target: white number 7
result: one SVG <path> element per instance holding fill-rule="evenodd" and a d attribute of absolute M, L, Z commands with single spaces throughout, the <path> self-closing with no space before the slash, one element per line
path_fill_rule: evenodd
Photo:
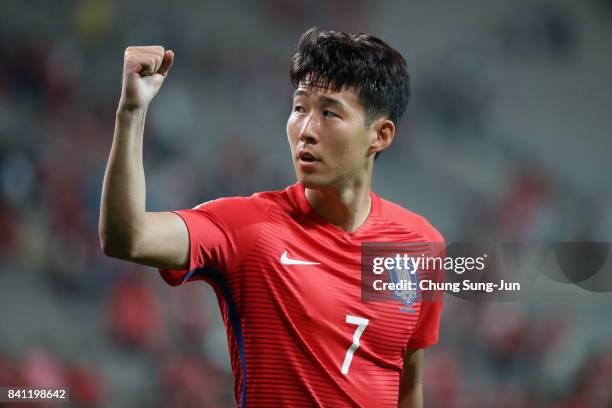
<path fill-rule="evenodd" d="M 350 315 L 346 315 L 346 323 L 353 324 L 358 326 L 353 336 L 353 342 L 347 351 L 341 370 L 342 374 L 347 375 L 351 364 L 354 353 L 360 345 L 359 340 L 370 320 L 367 319 Z"/>

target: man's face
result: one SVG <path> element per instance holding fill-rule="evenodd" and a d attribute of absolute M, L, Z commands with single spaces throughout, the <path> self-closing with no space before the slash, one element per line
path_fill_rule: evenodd
<path fill-rule="evenodd" d="M 365 111 L 356 93 L 350 88 L 335 92 L 317 87 L 311 87 L 301 84 L 294 93 L 292 110 L 287 123 L 287 134 L 291 149 L 294 166 L 298 180 L 307 188 L 341 187 L 367 174 L 368 162 L 374 153 L 369 152 L 375 132 L 369 127 L 365 127 Z"/>

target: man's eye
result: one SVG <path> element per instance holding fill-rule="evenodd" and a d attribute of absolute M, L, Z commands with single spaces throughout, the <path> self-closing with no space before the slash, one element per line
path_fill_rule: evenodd
<path fill-rule="evenodd" d="M 295 111 L 293 112 L 297 112 L 301 113 L 305 112 L 305 111 L 304 107 L 300 106 L 301 105 L 296 105 L 293 110 Z"/>
<path fill-rule="evenodd" d="M 324 116 L 327 117 L 340 117 L 337 114 L 331 111 L 327 110 L 326 109 L 323 113 Z"/>

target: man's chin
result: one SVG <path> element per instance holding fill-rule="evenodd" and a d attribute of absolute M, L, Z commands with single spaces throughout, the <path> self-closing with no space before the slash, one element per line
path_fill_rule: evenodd
<path fill-rule="evenodd" d="M 301 174 L 297 174 L 298 182 L 306 188 L 313 189 L 318 189 L 327 187 L 330 183 L 327 183 L 319 177 L 313 175 Z"/>

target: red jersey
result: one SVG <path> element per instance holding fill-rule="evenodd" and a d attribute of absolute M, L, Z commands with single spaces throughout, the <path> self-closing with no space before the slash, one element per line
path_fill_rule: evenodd
<path fill-rule="evenodd" d="M 297 183 L 281 191 L 257 193 L 249 197 L 222 198 L 199 205 L 195 209 L 175 211 L 187 224 L 190 240 L 190 259 L 188 269 L 180 271 L 161 270 L 161 276 L 172 286 L 191 280 L 205 280 L 212 286 L 217 296 L 227 333 L 231 364 L 235 379 L 235 394 L 239 406 L 343 406 L 397 406 L 404 356 L 407 350 L 427 347 L 437 342 L 441 302 L 419 302 L 412 305 L 413 313 L 399 313 L 398 302 L 361 302 L 361 242 L 443 242 L 442 236 L 422 217 L 371 193 L 371 212 L 365 223 L 351 234 L 319 217 L 306 200 L 303 186 Z"/>

